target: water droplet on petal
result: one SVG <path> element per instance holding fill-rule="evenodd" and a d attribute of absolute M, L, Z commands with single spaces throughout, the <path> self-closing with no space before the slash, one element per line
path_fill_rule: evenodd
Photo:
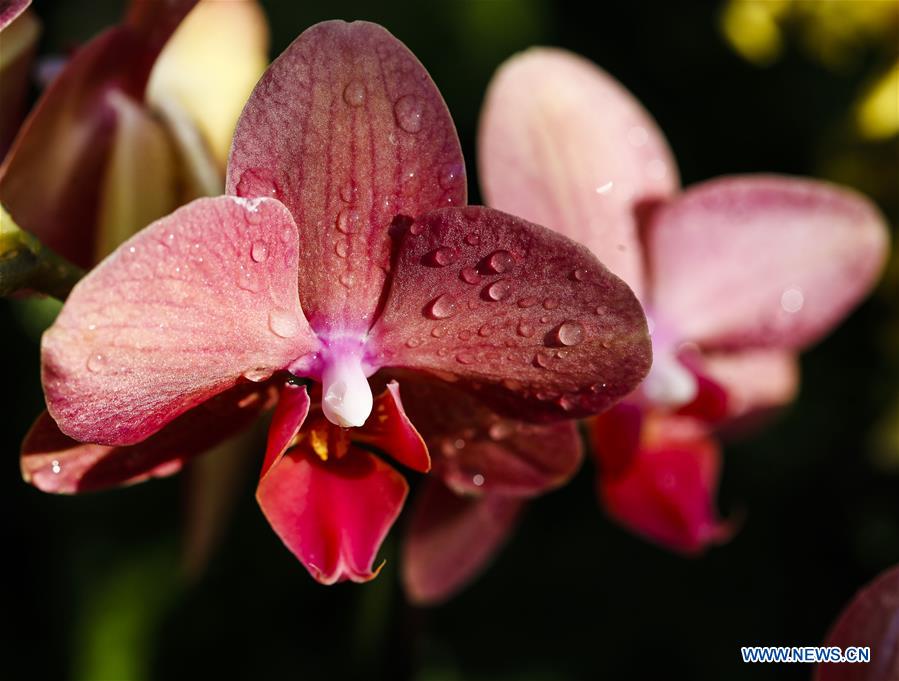
<path fill-rule="evenodd" d="M 406 341 L 405 345 L 410 348 L 414 348 L 419 347 L 422 343 L 423 342 L 419 339 L 413 338 Z"/>
<path fill-rule="evenodd" d="M 604 315 L 607 313 L 607 309 L 604 305 L 599 305 L 595 307 L 594 312 L 597 315 Z"/>
<path fill-rule="evenodd" d="M 427 316 L 433 319 L 445 319 L 450 317 L 456 313 L 456 302 L 454 298 L 448 294 L 442 294 L 431 301 L 428 305 L 426 311 Z"/>
<path fill-rule="evenodd" d="M 475 363 L 476 357 L 474 353 L 470 352 L 461 352 L 456 355 L 456 360 L 461 364 L 465 365 L 469 365 Z"/>
<path fill-rule="evenodd" d="M 339 211 L 336 221 L 336 226 L 339 231 L 345 234 L 352 233 L 358 231 L 361 223 L 361 219 L 357 210 L 347 208 Z"/>
<path fill-rule="evenodd" d="M 349 288 L 353 285 L 354 281 L 354 276 L 350 273 L 344 272 L 339 275 L 338 280 L 344 287 Z"/>
<path fill-rule="evenodd" d="M 517 332 L 521 337 L 529 338 L 533 336 L 535 332 L 534 326 L 525 320 L 521 320 L 517 327 Z"/>
<path fill-rule="evenodd" d="M 422 222 L 416 222 L 411 225 L 409 229 L 409 233 L 414 236 L 418 236 L 425 230 L 425 226 Z"/>
<path fill-rule="evenodd" d="M 268 256 L 268 247 L 263 241 L 253 243 L 251 250 L 251 257 L 254 262 L 261 263 L 265 261 Z"/>
<path fill-rule="evenodd" d="M 571 277 L 576 281 L 582 281 L 586 278 L 587 274 L 587 270 L 583 268 L 577 268 L 572 271 Z"/>
<path fill-rule="evenodd" d="M 489 337 L 495 331 L 495 327 L 489 322 L 487 322 L 480 327 L 478 331 L 478 335 L 482 337 Z"/>
<path fill-rule="evenodd" d="M 558 298 L 547 297 L 543 302 L 544 309 L 549 310 L 553 310 L 557 308 L 559 304 Z"/>
<path fill-rule="evenodd" d="M 60 474 L 62 469 L 59 461 L 55 459 L 51 461 L 51 470 L 54 475 Z"/>
<path fill-rule="evenodd" d="M 460 272 L 460 278 L 467 283 L 474 285 L 480 283 L 481 279 L 481 275 L 477 271 L 477 270 L 471 267 L 464 267 Z"/>
<path fill-rule="evenodd" d="M 446 333 L 446 329 L 443 327 L 436 326 L 431 329 L 431 335 L 436 338 L 442 338 Z"/>
<path fill-rule="evenodd" d="M 237 283 L 239 288 L 252 292 L 257 292 L 261 289 L 261 285 L 258 279 L 250 270 L 242 268 L 239 273 Z"/>
<path fill-rule="evenodd" d="M 87 364 L 87 368 L 93 372 L 101 372 L 107 367 L 107 360 L 106 356 L 100 353 L 93 353 L 88 357 Z"/>
<path fill-rule="evenodd" d="M 429 254 L 430 261 L 439 266 L 446 266 L 455 262 L 459 256 L 458 250 L 452 247 L 442 246 Z"/>
<path fill-rule="evenodd" d="M 511 291 L 511 283 L 507 280 L 497 280 L 488 286 L 485 291 L 487 298 L 493 301 L 500 301 L 508 297 Z"/>
<path fill-rule="evenodd" d="M 532 307 L 540 301 L 535 297 L 531 296 L 527 296 L 518 300 L 517 305 L 521 308 L 528 308 Z"/>
<path fill-rule="evenodd" d="M 423 103 L 419 98 L 413 95 L 407 95 L 402 97 L 395 103 L 394 110 L 396 121 L 400 128 L 409 133 L 417 133 L 422 127 Z"/>
<path fill-rule="evenodd" d="M 342 200 L 348 203 L 352 201 L 355 197 L 356 193 L 355 187 L 351 181 L 347 181 L 341 188 L 339 193 Z"/>
<path fill-rule="evenodd" d="M 338 257 L 343 258 L 347 257 L 348 249 L 348 245 L 346 241 L 341 240 L 334 243 L 334 248 L 335 252 Z"/>
<path fill-rule="evenodd" d="M 270 312 L 269 317 L 269 327 L 273 333 L 283 338 L 289 338 L 295 336 L 299 330 L 299 325 L 294 315 L 287 310 L 279 309 L 275 309 Z"/>
<path fill-rule="evenodd" d="M 458 337 L 461 340 L 466 341 L 470 339 L 472 335 L 471 331 L 467 330 L 463 330 L 459 332 Z"/>
<path fill-rule="evenodd" d="M 443 189 L 449 189 L 455 185 L 462 171 L 461 165 L 453 163 L 448 163 L 442 167 L 438 178 L 438 182 Z"/>
<path fill-rule="evenodd" d="M 534 364 L 541 368 L 548 368 L 550 365 L 551 359 L 549 355 L 544 352 L 540 351 L 535 354 L 534 359 Z"/>
<path fill-rule="evenodd" d="M 804 296 L 802 291 L 797 288 L 788 288 L 782 292 L 780 302 L 781 306 L 784 311 L 792 314 L 800 311 L 804 305 Z"/>
<path fill-rule="evenodd" d="M 496 441 L 502 440 L 510 436 L 514 430 L 512 424 L 504 420 L 500 420 L 490 426 L 488 432 L 490 438 Z"/>
<path fill-rule="evenodd" d="M 555 336 L 558 342 L 566 346 L 573 346 L 582 342 L 586 334 L 584 327 L 579 322 L 573 321 L 566 321 L 557 328 Z"/>
<path fill-rule="evenodd" d="M 480 242 L 480 237 L 476 232 L 472 232 L 465 236 L 465 242 L 471 245 L 478 245 Z"/>
<path fill-rule="evenodd" d="M 557 403 L 563 410 L 568 411 L 572 410 L 575 405 L 573 398 L 566 396 L 561 396 L 557 401 Z"/>
<path fill-rule="evenodd" d="M 498 274 L 506 272 L 514 266 L 514 258 L 510 252 L 506 250 L 498 250 L 489 255 L 486 261 L 485 265 L 489 272 Z"/>
<path fill-rule="evenodd" d="M 364 86 L 359 80 L 353 80 L 345 87 L 343 95 L 344 100 L 349 106 L 358 107 L 364 103 L 366 91 Z"/>
<path fill-rule="evenodd" d="M 474 485 L 479 487 L 485 485 L 485 477 L 481 474 L 476 474 L 472 477 L 472 481 Z"/>
<path fill-rule="evenodd" d="M 265 380 L 272 375 L 273 372 L 263 367 L 257 367 L 243 372 L 243 376 L 247 379 L 254 382 L 260 382 Z"/>
<path fill-rule="evenodd" d="M 273 197 L 278 195 L 278 186 L 275 180 L 272 172 L 266 169 L 254 168 L 245 171 L 241 176 L 237 186 L 237 194 L 242 197 Z"/>
<path fill-rule="evenodd" d="M 599 194 L 607 194 L 612 190 L 614 185 L 613 181 L 609 181 L 596 187 L 595 191 Z"/>

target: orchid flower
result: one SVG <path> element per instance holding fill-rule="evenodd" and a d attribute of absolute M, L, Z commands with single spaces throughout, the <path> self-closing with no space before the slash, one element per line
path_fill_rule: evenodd
<path fill-rule="evenodd" d="M 224 185 L 224 158 L 240 108 L 266 64 L 267 31 L 261 11 L 256 2 L 220 2 L 183 0 L 162 3 L 134 0 L 123 23 L 104 31 L 77 51 L 46 90 L 22 126 L 0 169 L 0 201 L 18 226 L 36 236 L 46 246 L 82 268 L 90 267 L 138 230 L 193 197 L 220 193 Z M 199 51 L 215 60 L 214 66 L 197 56 Z M 241 40 L 232 39 L 238 29 Z"/>
<path fill-rule="evenodd" d="M 839 616 L 826 637 L 825 645 L 839 647 L 844 650 L 850 646 L 870 648 L 871 656 L 870 662 L 862 664 L 844 663 L 829 663 L 817 665 L 813 681 L 891 681 L 899 676 L 899 640 L 897 636 L 896 623 L 899 616 L 899 567 L 894 566 L 881 574 L 858 592 Z"/>
<path fill-rule="evenodd" d="M 49 412 L 34 425 L 23 446 L 23 476 L 45 491 L 78 492 L 175 473 L 188 459 L 239 430 L 276 402 L 256 498 L 276 533 L 319 582 L 371 580 L 376 551 L 404 503 L 407 482 L 381 455 L 424 473 L 430 459 L 399 398 L 399 384 L 457 391 L 487 409 L 538 422 L 597 414 L 634 389 L 649 369 L 650 347 L 643 311 L 630 289 L 581 246 L 556 233 L 494 209 L 465 206 L 466 186 L 463 160 L 453 123 L 437 89 L 417 59 L 382 27 L 364 22 L 325 22 L 307 30 L 266 70 L 240 116 L 228 161 L 227 196 L 197 200 L 160 219 L 119 247 L 75 287 L 62 311 L 42 340 L 42 379 Z M 369 380 L 387 390 L 375 401 Z"/>
<path fill-rule="evenodd" d="M 654 120 L 624 87 L 589 61 L 558 49 L 533 49 L 510 59 L 499 69 L 489 87 L 482 116 L 479 143 L 480 176 L 487 204 L 544 224 L 583 243 L 633 288 L 647 312 L 652 330 L 653 368 L 641 388 L 590 426 L 601 473 L 597 489 L 609 514 L 627 527 L 674 550 L 692 554 L 728 536 L 730 528 L 716 518 L 713 501 L 720 466 L 718 445 L 709 435 L 709 428 L 787 404 L 797 392 L 799 352 L 824 336 L 871 290 L 884 264 L 888 238 L 884 219 L 870 201 L 849 189 L 814 180 L 773 175 L 735 176 L 711 180 L 680 191 L 675 160 Z"/>

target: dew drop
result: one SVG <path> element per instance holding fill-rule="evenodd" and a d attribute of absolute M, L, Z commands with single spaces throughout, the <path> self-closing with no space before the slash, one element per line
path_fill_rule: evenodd
<path fill-rule="evenodd" d="M 413 338 L 406 341 L 405 345 L 410 348 L 415 348 L 419 347 L 422 343 L 422 341 L 418 339 L 414 338 Z"/>
<path fill-rule="evenodd" d="M 344 272 L 339 275 L 338 280 L 343 287 L 349 288 L 353 285 L 354 281 L 354 276 L 350 273 Z"/>
<path fill-rule="evenodd" d="M 594 313 L 597 315 L 604 315 L 607 313 L 607 309 L 604 305 L 599 305 L 594 308 Z"/>
<path fill-rule="evenodd" d="M 540 301 L 535 297 L 531 296 L 527 296 L 518 300 L 517 305 L 521 308 L 528 308 L 532 307 Z"/>
<path fill-rule="evenodd" d="M 559 304 L 558 298 L 547 297 L 543 302 L 543 308 L 547 310 L 553 310 L 557 308 Z"/>
<path fill-rule="evenodd" d="M 355 187 L 351 181 L 347 181 L 340 190 L 340 196 L 343 201 L 348 203 L 352 201 L 355 197 L 356 193 Z"/>
<path fill-rule="evenodd" d="M 507 280 L 497 280 L 488 286 L 485 291 L 487 298 L 493 301 L 500 301 L 508 297 L 511 291 L 511 283 Z"/>
<path fill-rule="evenodd" d="M 54 475 L 60 474 L 62 469 L 59 461 L 55 459 L 51 461 L 51 470 Z"/>
<path fill-rule="evenodd" d="M 348 249 L 348 245 L 346 241 L 341 240 L 334 243 L 334 248 L 335 252 L 338 257 L 343 258 L 347 257 Z"/>
<path fill-rule="evenodd" d="M 544 315 L 540 317 L 540 322 L 545 324 L 545 323 L 549 322 L 550 318 L 548 315 Z"/>
<path fill-rule="evenodd" d="M 534 359 L 534 364 L 541 368 L 549 368 L 551 359 L 547 353 L 540 351 L 535 354 Z"/>
<path fill-rule="evenodd" d="M 571 275 L 573 280 L 578 281 L 582 281 L 586 278 L 587 270 L 583 268 L 577 268 L 572 271 Z"/>
<path fill-rule="evenodd" d="M 480 327 L 478 331 L 478 335 L 482 337 L 489 337 L 495 331 L 495 327 L 490 324 L 492 323 L 487 322 Z"/>
<path fill-rule="evenodd" d="M 521 320 L 517 327 L 517 333 L 521 336 L 527 338 L 533 337 L 535 330 L 534 326 L 525 320 Z"/>
<path fill-rule="evenodd" d="M 436 326 L 431 329 L 431 335 L 436 338 L 442 338 L 446 333 L 446 329 L 443 327 Z"/>
<path fill-rule="evenodd" d="M 461 352 L 456 355 L 456 359 L 460 364 L 467 365 L 473 364 L 476 360 L 476 356 L 471 352 Z"/>
<path fill-rule="evenodd" d="M 273 197 L 278 195 L 278 186 L 275 180 L 272 172 L 266 169 L 253 168 L 245 171 L 241 176 L 237 186 L 237 194 L 242 197 Z"/>
<path fill-rule="evenodd" d="M 425 228 L 424 223 L 416 222 L 411 225 L 409 229 L 409 233 L 414 236 L 418 236 L 423 232 Z"/>
<path fill-rule="evenodd" d="M 352 80 L 345 88 L 343 94 L 344 101 L 350 106 L 355 107 L 359 107 L 364 103 L 366 91 L 364 86 L 359 80 Z"/>
<path fill-rule="evenodd" d="M 289 311 L 282 309 L 273 309 L 269 315 L 269 326 L 272 332 L 276 335 L 283 338 L 290 338 L 296 335 L 299 330 L 299 326 L 295 317 Z"/>
<path fill-rule="evenodd" d="M 253 244 L 251 248 L 251 257 L 254 262 L 261 263 L 267 259 L 268 255 L 268 247 L 264 242 L 258 241 Z"/>
<path fill-rule="evenodd" d="M 433 319 L 445 319 L 453 316 L 456 312 L 456 300 L 448 294 L 441 294 L 430 302 L 426 309 L 426 315 Z"/>
<path fill-rule="evenodd" d="M 243 372 L 243 376 L 247 379 L 253 382 L 260 382 L 265 380 L 271 376 L 272 372 L 264 367 L 257 367 Z"/>
<path fill-rule="evenodd" d="M 558 342 L 566 346 L 574 346 L 582 342 L 586 334 L 583 325 L 575 321 L 565 321 L 556 330 L 555 336 Z"/>
<path fill-rule="evenodd" d="M 470 339 L 472 335 L 471 331 L 467 330 L 463 330 L 459 332 L 458 337 L 461 341 L 466 341 Z"/>
<path fill-rule="evenodd" d="M 347 208 L 339 211 L 336 221 L 336 227 L 341 233 L 348 234 L 358 231 L 361 223 L 361 219 L 357 210 Z"/>
<path fill-rule="evenodd" d="M 613 181 L 609 181 L 601 185 L 597 186 L 595 190 L 597 194 L 607 194 L 613 189 L 614 185 Z"/>
<path fill-rule="evenodd" d="M 460 272 L 460 278 L 467 283 L 474 285 L 480 283 L 481 279 L 480 275 L 475 268 L 469 267 L 464 267 Z"/>
<path fill-rule="evenodd" d="M 92 372 L 102 372 L 107 366 L 107 360 L 106 356 L 100 353 L 93 353 L 88 357 L 87 364 L 87 368 Z"/>
<path fill-rule="evenodd" d="M 781 307 L 785 312 L 792 314 L 799 312 L 805 304 L 804 296 L 801 290 L 797 288 L 788 288 L 782 292 L 780 301 Z"/>
<path fill-rule="evenodd" d="M 465 238 L 466 243 L 470 245 L 478 245 L 480 242 L 480 237 L 476 232 L 472 232 L 467 234 Z"/>
<path fill-rule="evenodd" d="M 599 393 L 606 389 L 606 383 L 595 383 L 590 386 L 590 390 L 594 393 Z"/>
<path fill-rule="evenodd" d="M 443 189 L 449 189 L 455 185 L 461 173 L 462 169 L 459 164 L 451 163 L 447 163 L 441 169 L 438 178 L 438 182 Z"/>
<path fill-rule="evenodd" d="M 562 396 L 558 398 L 557 403 L 563 410 L 567 411 L 571 411 L 575 406 L 575 401 L 571 397 L 567 396 Z"/>
<path fill-rule="evenodd" d="M 506 272 L 514 266 L 514 259 L 511 253 L 506 250 L 498 250 L 489 255 L 486 261 L 486 267 L 489 272 L 498 274 Z"/>
<path fill-rule="evenodd" d="M 481 474 L 475 474 L 472 478 L 472 482 L 475 486 L 479 487 L 485 485 L 485 477 Z"/>
<path fill-rule="evenodd" d="M 411 133 L 417 133 L 422 127 L 423 103 L 419 98 L 413 95 L 407 95 L 402 97 L 395 103 L 394 112 L 397 124 L 405 131 Z"/>
<path fill-rule="evenodd" d="M 252 292 L 257 292 L 261 289 L 261 285 L 258 279 L 254 276 L 252 272 L 246 269 L 241 269 L 238 275 L 238 279 L 237 281 L 238 287 L 244 290 Z"/>
<path fill-rule="evenodd" d="M 459 253 L 457 249 L 451 247 L 443 246 L 429 253 L 429 259 L 435 264 L 442 267 L 453 263 L 459 258 Z"/>

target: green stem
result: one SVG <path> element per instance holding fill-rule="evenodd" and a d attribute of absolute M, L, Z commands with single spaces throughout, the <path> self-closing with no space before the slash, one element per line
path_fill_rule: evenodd
<path fill-rule="evenodd" d="M 31 290 L 51 296 L 64 301 L 73 287 L 85 275 L 84 271 L 46 247 L 33 235 L 19 228 L 2 206 L 0 206 L 0 295 L 5 297 L 19 292 Z"/>

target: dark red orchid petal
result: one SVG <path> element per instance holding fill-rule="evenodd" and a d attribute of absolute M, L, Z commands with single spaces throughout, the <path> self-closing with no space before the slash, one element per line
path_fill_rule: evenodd
<path fill-rule="evenodd" d="M 390 265 L 391 243 L 387 231 L 396 215 L 415 216 L 440 206 L 465 204 L 466 193 L 463 159 L 453 123 L 439 92 L 416 57 L 382 27 L 366 22 L 328 21 L 304 31 L 269 68 L 256 87 L 238 122 L 228 168 L 227 191 L 244 197 L 276 196 L 290 208 L 301 231 L 301 271 L 317 273 L 315 277 L 301 278 L 301 300 L 316 331 L 332 328 L 365 331 L 370 324 Z"/>
<path fill-rule="evenodd" d="M 117 447 L 78 442 L 63 434 L 46 411 L 38 418 L 24 440 L 20 461 L 23 478 L 42 491 L 57 493 L 74 493 L 98 490 L 114 486 L 136 483 L 154 477 L 170 475 L 178 471 L 186 460 L 204 452 L 247 426 L 274 403 L 275 391 L 267 384 L 243 383 L 184 413 L 154 435 L 136 445 Z"/>
<path fill-rule="evenodd" d="M 373 446 L 384 452 L 400 463 L 418 472 L 427 473 L 431 467 L 431 461 L 426 443 L 407 415 L 400 397 L 399 385 L 394 381 L 388 383 L 384 392 L 375 399 L 371 415 L 363 426 L 352 430 L 351 441 Z"/>
<path fill-rule="evenodd" d="M 305 386 L 288 380 L 283 386 L 280 392 L 278 404 L 273 415 L 268 434 L 266 451 L 260 477 L 264 477 L 269 470 L 285 452 L 302 427 L 309 413 L 311 401 Z"/>
<path fill-rule="evenodd" d="M 419 604 L 434 604 L 446 600 L 458 592 L 484 570 L 503 545 L 515 526 L 525 502 L 520 498 L 489 494 L 478 496 L 457 495 L 437 480 L 429 479 L 416 500 L 412 518 L 405 535 L 402 554 L 402 576 L 405 592 L 410 600 Z"/>
<path fill-rule="evenodd" d="M 0 31 L 10 24 L 31 4 L 31 0 L 0 0 Z"/>
<path fill-rule="evenodd" d="M 576 423 L 572 420 L 549 424 L 533 424 L 501 417 L 467 393 L 442 382 L 412 377 L 402 377 L 402 384 L 410 417 L 424 437 L 434 457 L 434 473 L 457 493 L 488 494 L 525 497 L 540 494 L 563 485 L 577 472 L 582 461 L 583 453 Z"/>
<path fill-rule="evenodd" d="M 655 212 L 646 231 L 647 254 L 652 277 L 652 305 L 681 338 L 692 340 L 707 349 L 724 350 L 760 348 L 799 349 L 821 338 L 871 290 L 887 260 L 889 236 L 884 217 L 867 198 L 850 190 L 818 181 L 778 176 L 739 176 L 713 180 L 693 187 Z"/>
<path fill-rule="evenodd" d="M 603 468 L 598 480 L 598 492 L 604 508 L 614 519 L 632 531 L 668 548 L 686 554 L 698 554 L 711 544 L 726 542 L 734 532 L 731 524 L 718 519 L 714 506 L 720 468 L 720 455 L 717 445 L 697 422 L 688 418 L 651 415 L 644 423 L 640 444 L 628 466 L 620 470 Z M 602 463 L 606 452 L 601 441 L 597 445 L 597 455 Z"/>
<path fill-rule="evenodd" d="M 289 451 L 260 480 L 256 497 L 271 526 L 288 548 L 320 583 L 329 584 L 346 580 L 365 582 L 376 576 L 380 568 L 371 569 L 379 547 L 402 509 L 409 488 L 403 476 L 375 455 L 351 446 L 342 457 L 330 457 L 324 462 L 305 442 Z"/>
<path fill-rule="evenodd" d="M 594 418 L 590 425 L 590 436 L 597 462 L 603 475 L 618 476 L 624 474 L 633 463 L 640 445 L 643 422 L 643 409 L 636 404 L 623 402 Z"/>
<path fill-rule="evenodd" d="M 192 3 L 178 0 L 164 3 L 142 2 L 145 12 L 139 28 L 129 25 L 114 27 L 97 36 L 77 52 L 53 81 L 23 125 L 0 169 L 0 201 L 21 227 L 37 235 L 43 243 L 83 268 L 95 263 L 95 225 L 99 202 L 98 193 L 117 124 L 117 113 L 113 101 L 117 95 L 140 101 L 154 61 L 166 38 Z"/>
<path fill-rule="evenodd" d="M 850 646 L 870 648 L 870 661 L 866 663 L 827 663 L 817 665 L 814 681 L 895 681 L 899 676 L 899 567 L 894 567 L 881 574 L 873 581 L 860 590 L 839 617 L 827 637 L 826 646 L 838 646 L 844 650 Z"/>
<path fill-rule="evenodd" d="M 128 241 L 78 283 L 56 321 L 42 338 L 42 378 L 48 409 L 62 431 L 78 440 L 113 445 L 133 444 L 149 436 L 182 413 L 243 380 L 261 381 L 319 346 L 300 309 L 296 286 L 297 232 L 289 211 L 274 199 L 247 200 L 234 197 L 197 200 L 153 224 Z"/>
<path fill-rule="evenodd" d="M 607 270 L 585 248 L 552 231 L 487 207 L 439 209 L 421 218 L 401 236 L 391 288 L 382 313 L 372 331 L 371 345 L 381 350 L 374 362 L 384 366 L 422 370 L 475 392 L 492 405 L 518 418 L 534 420 L 584 416 L 603 410 L 633 390 L 649 369 L 651 352 L 644 313 L 629 287 Z"/>

